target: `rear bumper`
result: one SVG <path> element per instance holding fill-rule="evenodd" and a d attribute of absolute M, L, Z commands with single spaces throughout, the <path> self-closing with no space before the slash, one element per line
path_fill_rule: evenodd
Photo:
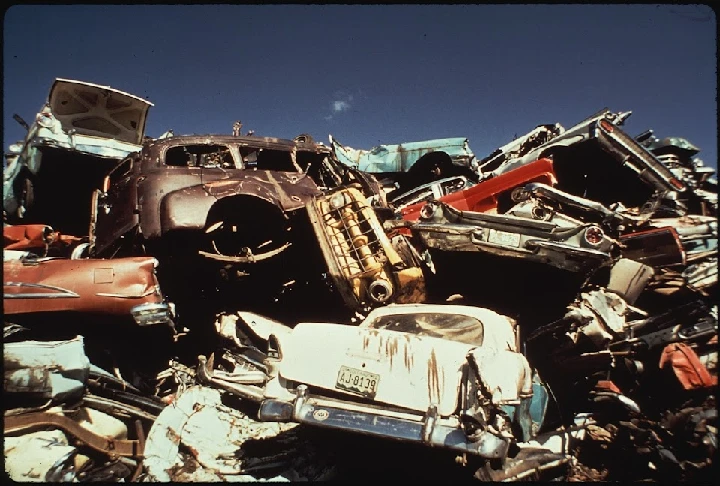
<path fill-rule="evenodd" d="M 173 321 L 174 313 L 171 305 L 162 301 L 161 303 L 146 303 L 135 306 L 131 309 L 131 313 L 136 323 L 140 326 L 145 326 L 161 324 L 167 324 L 173 326 Z"/>
<path fill-rule="evenodd" d="M 394 412 L 384 414 L 381 410 L 324 398 L 307 396 L 307 388 L 302 385 L 298 387 L 297 397 L 292 402 L 275 399 L 266 399 L 261 404 L 258 416 L 262 421 L 292 421 L 396 440 L 420 443 L 433 447 L 441 447 L 469 453 L 486 458 L 505 458 L 510 444 L 509 439 L 492 434 L 486 431 L 479 435 L 474 441 L 470 441 L 462 428 L 452 421 L 437 417 L 433 407 L 424 415 Z"/>

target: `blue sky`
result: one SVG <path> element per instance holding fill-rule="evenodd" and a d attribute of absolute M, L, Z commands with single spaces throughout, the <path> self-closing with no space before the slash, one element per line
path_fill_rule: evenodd
<path fill-rule="evenodd" d="M 13 112 L 30 121 L 44 102 L 54 77 L 84 80 L 124 90 L 153 101 L 145 132 L 154 137 L 171 128 L 176 133 L 231 133 L 232 122 L 239 119 L 257 134 L 287 138 L 306 132 L 327 144 L 328 134 L 354 148 L 370 148 L 377 145 L 465 135 L 479 158 L 540 124 L 560 122 L 567 128 L 606 106 L 615 111 L 634 111 L 625 126 L 632 136 L 652 127 L 657 136 L 683 136 L 702 149 L 701 159 L 717 168 L 717 97 L 716 18 L 710 7 L 699 5 L 161 5 L 15 5 L 4 13 L 3 147 L 22 138 L 25 131 L 12 119 Z"/>

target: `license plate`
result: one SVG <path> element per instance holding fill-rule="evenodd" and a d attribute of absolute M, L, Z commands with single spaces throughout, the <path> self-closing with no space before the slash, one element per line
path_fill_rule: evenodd
<path fill-rule="evenodd" d="M 371 398 L 375 396 L 379 382 L 379 375 L 365 371 L 341 365 L 336 384 L 336 388 L 356 393 Z"/>
<path fill-rule="evenodd" d="M 488 242 L 505 246 L 520 247 L 520 233 L 512 233 L 491 229 L 490 228 L 488 235 Z"/>

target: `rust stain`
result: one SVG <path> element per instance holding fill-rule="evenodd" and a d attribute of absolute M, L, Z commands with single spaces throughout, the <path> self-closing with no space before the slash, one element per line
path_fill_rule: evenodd
<path fill-rule="evenodd" d="M 430 403 L 439 403 L 440 399 L 440 383 L 438 365 L 434 349 L 432 349 L 428 363 L 428 390 Z"/>
<path fill-rule="evenodd" d="M 385 354 L 389 357 L 390 361 L 390 367 L 392 370 L 393 359 L 398 350 L 398 342 L 396 337 L 389 337 L 385 343 Z"/>
<path fill-rule="evenodd" d="M 411 352 L 410 354 L 409 338 L 407 336 L 403 336 L 405 337 L 404 350 L 404 361 L 405 367 L 410 371 L 413 366 L 413 356 Z"/>

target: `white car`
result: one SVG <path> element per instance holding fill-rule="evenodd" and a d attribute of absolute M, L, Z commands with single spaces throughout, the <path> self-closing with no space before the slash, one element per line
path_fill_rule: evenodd
<path fill-rule="evenodd" d="M 244 381 L 239 366 L 234 373 L 210 370 L 202 358 L 198 376 L 203 381 L 242 395 L 260 403 L 259 418 L 265 421 L 291 421 L 456 450 L 489 459 L 504 460 L 512 443 L 531 440 L 542 421 L 548 398 L 547 392 L 537 380 L 525 357 L 518 350 L 515 321 L 488 309 L 461 305 L 391 304 L 374 310 L 357 326 L 327 323 L 300 323 L 292 329 L 251 313 L 238 313 L 249 331 L 268 343 L 268 354 L 262 365 L 269 379 L 260 386 L 250 384 L 253 380 Z"/>

